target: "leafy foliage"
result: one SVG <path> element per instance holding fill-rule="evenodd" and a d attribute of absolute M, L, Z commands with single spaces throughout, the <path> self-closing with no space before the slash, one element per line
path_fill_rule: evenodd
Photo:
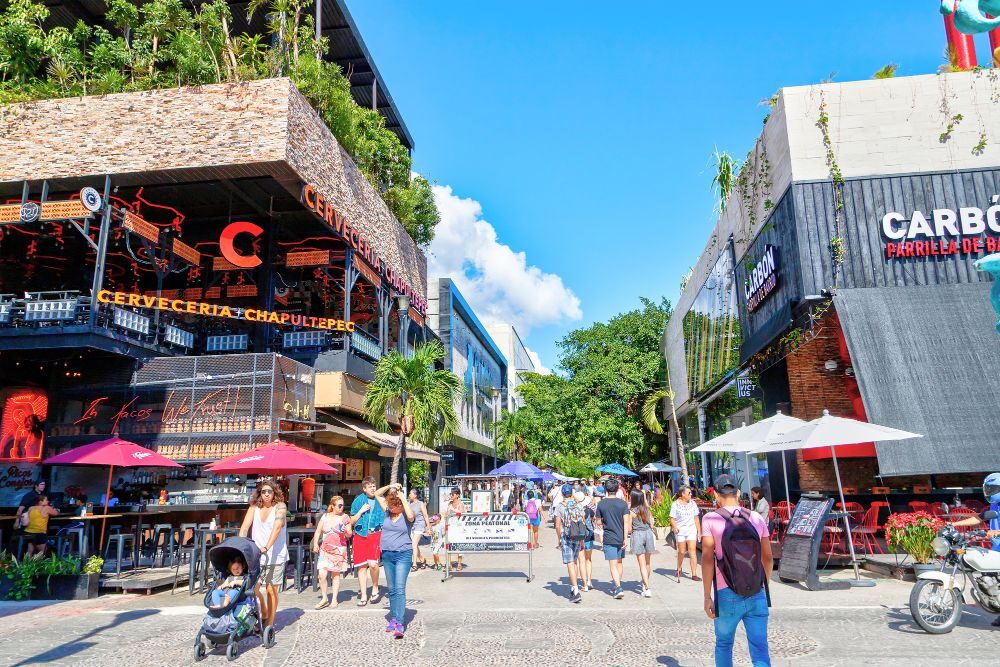
<path fill-rule="evenodd" d="M 644 429 L 641 409 L 646 396 L 665 385 L 666 369 L 660 350 L 660 340 L 672 307 L 664 298 L 658 303 L 642 298 L 642 308 L 620 314 L 608 321 L 570 332 L 559 344 L 561 351 L 560 365 L 561 375 L 526 374 L 524 383 L 517 388 L 526 405 L 512 415 L 505 415 L 498 428 L 513 445 L 523 439 L 523 459 L 535 463 L 547 463 L 570 476 L 592 475 L 595 466 L 607 462 L 620 462 L 627 466 L 656 457 L 666 438 Z"/>
<path fill-rule="evenodd" d="M 918 563 L 927 564 L 935 554 L 931 545 L 932 541 L 944 524 L 942 520 L 925 512 L 921 511 L 912 513 L 893 514 L 888 517 L 885 528 L 889 546 L 896 550 L 901 549 L 907 552 Z"/>
<path fill-rule="evenodd" d="M 328 46 L 326 38 L 316 40 L 307 0 L 252 0 L 248 13 L 266 12 L 269 35 L 232 35 L 230 3 L 220 0 L 191 5 L 178 0 L 154 0 L 140 5 L 129 0 L 107 0 L 107 27 L 79 21 L 72 29 L 43 27 L 50 10 L 36 0 L 11 0 L 0 14 L 0 104 L 63 97 L 93 95 L 252 80 L 287 75 L 324 120 L 340 144 L 351 154 L 356 164 L 410 234 L 420 245 L 431 242 L 439 217 L 428 181 L 411 177 L 412 162 L 408 152 L 377 111 L 358 106 L 351 97 L 350 83 L 337 65 L 321 59 Z"/>
<path fill-rule="evenodd" d="M 431 447 L 437 438 L 447 440 L 455 434 L 459 425 L 454 406 L 454 398 L 462 389 L 462 381 L 449 370 L 435 369 L 435 365 L 443 359 L 444 351 L 440 343 L 434 340 L 416 346 L 411 357 L 407 358 L 394 350 L 382 357 L 376 365 L 373 379 L 369 386 L 365 397 L 364 410 L 366 420 L 380 430 L 389 431 L 388 414 L 391 409 L 403 419 L 413 418 L 412 440 Z M 403 446 L 402 442 L 394 454 L 391 475 L 393 483 L 397 481 Z"/>
<path fill-rule="evenodd" d="M 899 65 L 894 63 L 889 63 L 881 68 L 873 74 L 873 79 L 885 79 L 894 78 L 898 69 Z"/>
<path fill-rule="evenodd" d="M 411 459 L 407 459 L 407 477 L 408 483 L 411 488 L 421 488 L 427 485 L 430 475 L 430 464 L 426 461 Z"/>
<path fill-rule="evenodd" d="M 669 492 L 664 491 L 660 501 L 652 504 L 650 508 L 653 518 L 655 527 L 670 527 L 670 513 L 672 506 L 673 499 Z"/>
<path fill-rule="evenodd" d="M 736 175 L 739 169 L 739 166 L 730 154 L 725 152 L 721 153 L 716 149 L 713 155 L 715 170 L 715 174 L 712 180 L 712 184 L 716 191 L 718 199 L 718 206 L 721 213 L 725 211 L 730 197 L 735 185 Z"/>

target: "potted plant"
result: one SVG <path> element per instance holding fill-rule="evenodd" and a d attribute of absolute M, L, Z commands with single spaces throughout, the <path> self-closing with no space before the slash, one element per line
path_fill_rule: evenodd
<path fill-rule="evenodd" d="M 9 594 L 13 587 L 16 566 L 17 564 L 13 556 L 6 551 L 0 551 L 0 599 L 7 599 Z"/>
<path fill-rule="evenodd" d="M 934 553 L 931 543 L 938 532 L 945 524 L 942 520 L 926 512 L 921 512 L 893 514 L 888 517 L 885 527 L 888 545 L 896 551 L 903 550 L 915 560 L 915 571 L 934 568 L 930 563 Z"/>
<path fill-rule="evenodd" d="M 19 561 L 12 557 L 10 562 L 11 566 L 4 578 L 10 580 L 10 585 L 5 595 L 5 599 L 12 600 L 25 600 L 29 599 L 36 585 L 37 576 L 41 567 L 41 553 L 23 558 Z"/>
<path fill-rule="evenodd" d="M 72 556 L 60 557 L 53 555 L 39 562 L 32 598 L 37 599 L 47 599 L 64 600 L 87 599 L 97 597 L 101 570 L 103 559 L 95 556 L 89 559 L 82 570 L 78 559 Z"/>
<path fill-rule="evenodd" d="M 657 540 L 661 540 L 665 538 L 666 534 L 670 529 L 670 512 L 673 500 L 671 496 L 668 492 L 664 491 L 661 500 L 651 506 L 651 511 L 654 523 L 654 532 Z"/>

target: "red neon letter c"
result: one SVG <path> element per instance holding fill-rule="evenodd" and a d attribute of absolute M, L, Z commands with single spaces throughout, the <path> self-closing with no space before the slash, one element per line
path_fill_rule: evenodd
<path fill-rule="evenodd" d="M 236 267 L 247 269 L 254 268 L 262 264 L 262 260 L 255 255 L 245 255 L 238 253 L 234 247 L 234 240 L 236 236 L 246 233 L 250 234 L 255 238 L 260 236 L 264 230 L 255 223 L 244 221 L 232 223 L 225 227 L 220 236 L 219 243 L 220 249 L 224 258 Z"/>

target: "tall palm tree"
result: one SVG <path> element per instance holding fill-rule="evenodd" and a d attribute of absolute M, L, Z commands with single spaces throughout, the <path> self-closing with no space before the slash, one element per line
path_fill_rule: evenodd
<path fill-rule="evenodd" d="M 670 384 L 668 374 L 668 388 L 652 391 L 644 401 L 641 411 L 643 423 L 652 432 L 659 435 L 663 434 L 663 429 L 657 416 L 661 402 L 665 400 L 670 400 L 672 411 L 672 423 L 674 427 L 676 439 L 678 444 L 680 464 L 682 469 L 683 479 L 686 485 L 688 478 L 687 453 L 684 444 L 682 434 L 677 417 L 674 402 L 674 393 Z"/>
<path fill-rule="evenodd" d="M 411 357 L 407 359 L 397 351 L 392 351 L 382 357 L 376 365 L 373 379 L 368 388 L 364 403 L 364 418 L 378 430 L 389 431 L 388 415 L 390 410 L 400 415 L 400 442 L 394 453 L 391 474 L 392 483 L 398 482 L 402 462 L 405 458 L 406 437 L 412 434 L 412 439 L 420 444 L 432 446 L 437 438 L 449 439 L 457 432 L 459 424 L 453 401 L 461 390 L 463 382 L 450 370 L 435 370 L 434 365 L 444 358 L 444 349 L 437 340 L 416 346 Z"/>
<path fill-rule="evenodd" d="M 501 454 L 514 460 L 525 460 L 527 453 L 526 441 L 528 426 L 527 413 L 521 410 L 511 412 L 504 410 L 501 419 L 493 425 L 495 446 Z"/>

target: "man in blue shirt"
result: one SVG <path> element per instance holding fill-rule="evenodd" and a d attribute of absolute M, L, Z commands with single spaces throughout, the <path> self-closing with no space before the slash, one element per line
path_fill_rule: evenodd
<path fill-rule="evenodd" d="M 983 484 L 983 492 L 986 499 L 990 504 L 989 510 L 1000 514 L 1000 472 L 995 472 L 986 477 Z M 1000 552 L 1000 516 L 989 520 L 987 536 L 992 540 L 992 550 Z M 974 516 L 951 524 L 956 527 L 971 526 L 977 526 L 983 521 L 980 517 Z M 991 623 L 995 627 L 1000 627 L 1000 615 Z"/>
<path fill-rule="evenodd" d="M 367 476 L 362 481 L 363 494 L 354 499 L 351 508 L 351 522 L 353 526 L 353 563 L 358 568 L 359 592 L 358 606 L 364 606 L 370 603 L 377 603 L 381 597 L 379 586 L 379 562 L 381 555 L 380 543 L 382 527 L 385 515 L 383 510 L 375 498 L 376 484 L 374 477 Z M 367 583 L 369 573 L 371 577 L 371 596 L 369 599 Z"/>

